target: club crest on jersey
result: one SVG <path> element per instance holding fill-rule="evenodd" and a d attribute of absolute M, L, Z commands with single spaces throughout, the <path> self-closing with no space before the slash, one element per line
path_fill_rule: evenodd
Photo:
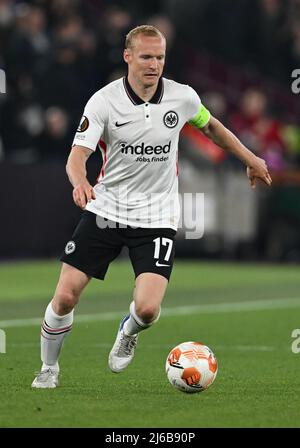
<path fill-rule="evenodd" d="M 74 252 L 76 247 L 76 246 L 74 241 L 70 241 L 66 244 L 65 251 L 66 255 L 68 255 Z"/>
<path fill-rule="evenodd" d="M 78 129 L 77 127 L 77 132 L 83 132 L 87 130 L 89 126 L 89 121 L 87 117 L 86 116 L 82 116 L 82 117 L 79 124 Z"/>
<path fill-rule="evenodd" d="M 174 111 L 168 111 L 164 116 L 163 120 L 165 125 L 169 128 L 173 128 L 177 125 L 178 121 L 178 114 Z"/>

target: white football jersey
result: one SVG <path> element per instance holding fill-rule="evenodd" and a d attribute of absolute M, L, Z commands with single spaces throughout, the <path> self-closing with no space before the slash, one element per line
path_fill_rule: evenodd
<path fill-rule="evenodd" d="M 187 121 L 200 116 L 201 100 L 195 91 L 190 87 L 165 78 L 160 79 L 156 92 L 149 102 L 145 102 L 135 94 L 126 77 L 114 81 L 98 91 L 92 96 L 86 105 L 83 116 L 72 145 L 81 145 L 94 151 L 99 145 L 103 158 L 103 165 L 96 184 L 94 188 L 96 199 L 87 204 L 86 209 L 107 219 L 134 227 L 161 228 L 170 228 L 177 230 L 180 213 L 178 194 L 178 141 L 180 131 Z M 202 127 L 206 124 L 202 119 Z"/>

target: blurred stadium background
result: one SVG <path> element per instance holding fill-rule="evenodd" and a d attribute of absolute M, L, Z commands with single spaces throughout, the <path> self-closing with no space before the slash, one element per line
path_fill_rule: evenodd
<path fill-rule="evenodd" d="M 274 181 L 271 189 L 260 187 L 253 192 L 248 186 L 241 163 L 225 154 L 188 126 L 183 130 L 180 145 L 180 192 L 205 192 L 205 236 L 198 240 L 183 241 L 180 231 L 177 256 L 216 259 L 258 260 L 300 262 L 300 123 L 300 95 L 292 92 L 292 71 L 300 67 L 300 0 L 188 0 L 158 0 L 144 3 L 139 1 L 71 0 L 34 0 L 30 1 L 0 0 L 0 66 L 7 75 L 7 93 L 0 95 L 0 185 L 3 212 L 0 226 L 0 259 L 57 257 L 72 231 L 80 213 L 72 203 L 70 186 L 65 174 L 65 164 L 74 134 L 86 102 L 93 92 L 112 80 L 123 75 L 126 69 L 122 56 L 125 33 L 138 24 L 147 23 L 157 25 L 167 36 L 168 50 L 165 76 L 193 86 L 212 113 L 239 136 L 245 144 L 268 162 Z M 101 167 L 101 155 L 99 151 L 89 160 L 89 179 L 94 182 Z"/>

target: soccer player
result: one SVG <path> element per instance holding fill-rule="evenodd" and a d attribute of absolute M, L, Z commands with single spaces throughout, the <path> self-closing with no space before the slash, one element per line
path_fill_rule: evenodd
<path fill-rule="evenodd" d="M 84 210 L 80 221 L 65 249 L 61 259 L 63 263 L 60 276 L 54 296 L 46 310 L 41 332 L 41 351 L 42 367 L 31 385 L 36 388 L 55 388 L 58 384 L 59 365 L 58 360 L 64 339 L 72 328 L 74 307 L 78 302 L 81 293 L 92 277 L 103 280 L 110 262 L 117 257 L 123 246 L 127 246 L 135 275 L 135 286 L 128 314 L 121 320 L 115 342 L 109 355 L 109 367 L 114 372 L 122 372 L 133 359 L 139 333 L 153 325 L 159 318 L 161 305 L 172 270 L 174 254 L 174 240 L 179 219 L 177 154 L 179 133 L 186 122 L 196 127 L 221 147 L 234 155 L 245 164 L 250 183 L 254 188 L 257 178 L 270 185 L 271 181 L 265 161 L 257 157 L 249 150 L 205 108 L 196 92 L 190 87 L 162 77 L 166 50 L 166 39 L 156 27 L 142 25 L 132 30 L 126 37 L 124 59 L 128 66 L 128 75 L 109 84 L 95 93 L 87 103 L 75 137 L 66 167 L 68 176 L 73 188 L 73 199 L 76 205 Z M 86 177 L 86 161 L 96 149 L 98 144 L 102 152 L 103 166 L 96 185 L 91 186 Z"/>

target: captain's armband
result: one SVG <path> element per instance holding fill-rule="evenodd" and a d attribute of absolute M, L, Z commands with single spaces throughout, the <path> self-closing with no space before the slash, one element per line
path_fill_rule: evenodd
<path fill-rule="evenodd" d="M 210 113 L 202 103 L 201 105 L 198 112 L 188 123 L 200 129 L 204 127 L 209 121 L 211 116 Z"/>

